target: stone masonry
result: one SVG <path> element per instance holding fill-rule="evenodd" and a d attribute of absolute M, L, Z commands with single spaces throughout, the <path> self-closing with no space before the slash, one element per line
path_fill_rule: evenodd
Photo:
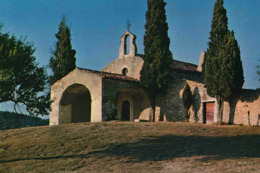
<path fill-rule="evenodd" d="M 139 85 L 140 74 L 143 64 L 142 55 L 137 54 L 137 47 L 135 43 L 136 36 L 128 31 L 121 36 L 121 44 L 119 50 L 119 57 L 100 71 L 77 68 L 51 86 L 51 100 L 52 100 L 50 116 L 50 125 L 54 125 L 66 123 L 72 123 L 89 121 L 90 122 L 97 122 L 113 120 L 144 121 L 150 121 L 152 118 L 151 102 L 149 93 Z M 214 103 L 211 111 L 213 116 L 212 123 L 217 122 L 217 118 L 215 113 L 217 108 L 216 99 L 207 95 L 207 89 L 203 81 L 202 73 L 205 53 L 202 52 L 199 59 L 199 66 L 181 61 L 174 60 L 171 66 L 173 79 L 167 90 L 156 96 L 155 121 L 187 121 L 195 123 L 205 123 L 207 118 L 207 103 Z M 259 125 L 260 121 L 260 90 L 248 90 L 244 89 L 241 94 L 228 103 L 224 103 L 223 121 L 226 123 L 249 125 Z M 188 112 L 189 116 L 188 121 L 186 118 L 186 113 L 183 106 L 182 99 L 182 93 L 186 83 L 190 86 L 192 94 L 192 105 Z M 129 43 L 126 42 L 129 37 Z"/>

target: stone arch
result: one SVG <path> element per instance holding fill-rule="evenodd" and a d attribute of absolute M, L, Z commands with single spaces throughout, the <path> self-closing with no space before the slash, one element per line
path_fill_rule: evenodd
<path fill-rule="evenodd" d="M 90 122 L 91 120 L 91 105 L 92 101 L 90 92 L 88 88 L 84 85 L 76 83 L 69 86 L 65 89 L 62 95 L 59 105 L 59 113 L 60 123 L 69 123 L 86 122 Z"/>
<path fill-rule="evenodd" d="M 143 89 L 139 88 L 135 87 L 137 88 L 125 88 L 120 90 L 117 95 L 116 103 L 117 115 L 117 119 L 122 120 L 123 120 L 124 115 L 121 114 L 125 111 L 123 111 L 123 105 L 125 101 L 128 101 L 130 105 L 130 116 L 129 121 L 142 120 L 150 121 L 151 111 L 151 107 L 150 100 L 147 94 Z"/>
<path fill-rule="evenodd" d="M 129 54 L 130 50 L 130 35 L 128 34 L 127 33 L 124 37 L 124 55 L 125 55 Z"/>

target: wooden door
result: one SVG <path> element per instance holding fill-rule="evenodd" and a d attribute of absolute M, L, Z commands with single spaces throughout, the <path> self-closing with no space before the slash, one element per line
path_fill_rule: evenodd
<path fill-rule="evenodd" d="M 122 105 L 122 109 L 121 118 L 122 121 L 129 121 L 130 119 L 130 105 L 129 101 L 124 101 Z"/>
<path fill-rule="evenodd" d="M 203 119 L 204 123 L 208 124 L 212 124 L 214 121 L 214 112 L 215 102 L 207 102 L 209 103 L 204 103 L 204 107 L 203 105 L 204 110 L 203 111 L 204 115 Z"/>

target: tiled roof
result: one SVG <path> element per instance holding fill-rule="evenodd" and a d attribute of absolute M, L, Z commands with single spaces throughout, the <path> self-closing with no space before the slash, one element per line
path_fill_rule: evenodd
<path fill-rule="evenodd" d="M 119 74 L 105 72 L 93 70 L 81 68 L 77 67 L 77 69 L 91 73 L 93 73 L 102 77 L 103 78 L 108 78 L 121 80 L 134 82 L 138 82 L 140 81 L 136 79 L 128 76 L 126 76 Z M 187 72 L 199 73 L 201 72 L 197 71 L 197 65 L 196 65 L 189 63 L 184 62 L 175 60 L 173 60 L 173 64 L 170 66 L 175 70 Z"/>
<path fill-rule="evenodd" d="M 201 72 L 197 71 L 197 65 L 196 65 L 189 63 L 184 62 L 175 60 L 173 60 L 173 63 L 171 67 L 175 70 L 177 70 L 189 72 L 194 72 L 199 73 Z"/>
<path fill-rule="evenodd" d="M 140 81 L 136 79 L 131 77 L 126 76 L 119 74 L 105 72 L 93 70 L 81 68 L 77 67 L 78 70 L 79 68 L 79 70 L 95 74 L 101 76 L 103 78 L 108 78 L 121 80 L 134 82 L 138 82 Z"/>
<path fill-rule="evenodd" d="M 173 64 L 170 66 L 175 70 L 187 72 L 191 72 L 200 73 L 202 72 L 197 71 L 197 65 L 181 61 L 175 60 L 173 60 Z M 143 58 L 144 55 L 140 54 L 137 55 Z"/>

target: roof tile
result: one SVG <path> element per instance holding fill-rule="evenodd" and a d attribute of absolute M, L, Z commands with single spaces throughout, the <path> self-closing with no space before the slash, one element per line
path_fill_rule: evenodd
<path fill-rule="evenodd" d="M 201 72 L 197 71 L 197 65 L 196 65 L 189 63 L 184 62 L 175 60 L 173 60 L 173 64 L 170 66 L 175 70 L 177 70 L 189 72 L 195 72 L 199 73 Z"/>
<path fill-rule="evenodd" d="M 126 76 L 119 74 L 105 72 L 93 70 L 81 68 L 77 67 L 79 70 L 95 74 L 101 76 L 103 78 L 109 78 L 121 80 L 127 81 L 138 82 L 140 81 L 136 79 L 128 76 Z"/>

